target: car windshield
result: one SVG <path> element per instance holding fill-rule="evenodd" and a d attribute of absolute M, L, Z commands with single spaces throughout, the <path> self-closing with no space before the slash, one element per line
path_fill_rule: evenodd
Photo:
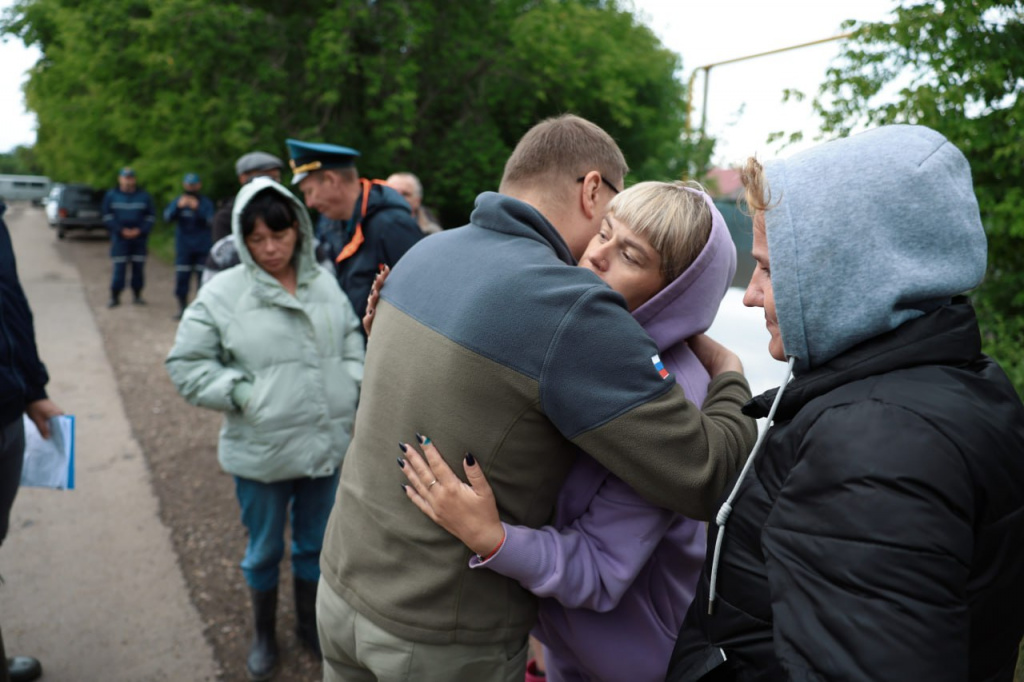
<path fill-rule="evenodd" d="M 93 204 L 97 205 L 101 204 L 103 197 L 103 191 L 87 187 L 67 187 L 65 193 L 66 201 L 78 204 Z"/>

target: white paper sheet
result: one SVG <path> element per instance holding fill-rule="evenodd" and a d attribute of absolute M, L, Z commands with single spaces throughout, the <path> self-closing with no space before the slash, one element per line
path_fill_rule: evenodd
<path fill-rule="evenodd" d="M 25 433 L 25 444 L 24 463 L 21 481 L 21 486 L 42 487 L 58 489 L 74 489 L 75 453 L 75 419 L 73 415 L 59 415 L 49 419 L 50 439 L 43 439 L 35 425 L 27 416 L 24 417 Z"/>

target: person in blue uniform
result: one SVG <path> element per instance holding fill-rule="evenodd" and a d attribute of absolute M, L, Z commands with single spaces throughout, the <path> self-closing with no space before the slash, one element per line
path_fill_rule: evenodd
<path fill-rule="evenodd" d="M 307 207 L 317 210 L 321 217 L 331 221 L 340 221 L 341 235 L 336 243 L 340 251 L 332 256 L 335 262 L 338 281 L 360 318 L 364 315 L 373 279 L 383 265 L 393 266 L 411 246 L 424 236 L 412 215 L 410 206 L 398 192 L 382 181 L 360 178 L 355 163 L 360 154 L 356 149 L 332 144 L 305 142 L 289 138 L 286 142 L 289 151 L 291 168 L 294 174 L 292 181 L 301 191 Z"/>
<path fill-rule="evenodd" d="M 175 293 L 179 306 L 179 311 L 175 318 L 179 320 L 186 306 L 191 276 L 195 273 L 197 291 L 200 284 L 204 263 L 212 246 L 211 231 L 211 224 L 215 211 L 215 207 L 211 199 L 200 194 L 201 182 L 199 174 L 189 172 L 183 178 L 183 192 L 168 204 L 163 214 L 164 222 L 177 222 L 175 237 L 175 264 L 176 276 Z"/>
<path fill-rule="evenodd" d="M 119 172 L 117 188 L 109 190 L 104 197 L 102 205 L 103 220 L 110 233 L 111 243 L 110 253 L 113 263 L 113 272 L 111 284 L 111 295 L 107 306 L 112 308 L 119 305 L 121 292 L 125 289 L 127 264 L 132 264 L 131 286 L 133 293 L 133 303 L 139 305 L 146 304 L 141 295 L 144 285 L 144 269 L 147 252 L 147 241 L 155 219 L 154 203 L 149 193 L 138 188 L 136 175 L 133 169 L 126 167 Z"/>

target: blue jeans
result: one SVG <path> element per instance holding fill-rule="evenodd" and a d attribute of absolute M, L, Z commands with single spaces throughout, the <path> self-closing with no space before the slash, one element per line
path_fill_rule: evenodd
<path fill-rule="evenodd" d="M 284 554 L 284 531 L 288 518 L 290 505 L 292 545 L 291 552 L 293 577 L 308 581 L 318 581 L 320 575 L 319 560 L 326 524 L 333 505 L 338 481 L 338 471 L 333 476 L 318 478 L 302 478 L 270 483 L 264 483 L 235 476 L 236 494 L 241 507 L 241 521 L 248 531 L 248 543 L 241 565 L 247 584 L 253 589 L 265 591 L 276 587 L 279 581 L 279 566 Z"/>

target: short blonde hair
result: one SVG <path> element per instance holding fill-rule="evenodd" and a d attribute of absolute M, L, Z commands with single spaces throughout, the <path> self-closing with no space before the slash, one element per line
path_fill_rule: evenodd
<path fill-rule="evenodd" d="M 607 181 L 620 185 L 629 170 L 621 150 L 612 137 L 596 124 L 573 114 L 566 114 L 539 122 L 523 136 L 506 163 L 499 191 L 506 194 L 523 189 L 546 189 L 576 182 L 576 178 L 594 170 L 598 171 Z"/>
<path fill-rule="evenodd" d="M 609 204 L 608 215 L 617 219 L 639 236 L 644 237 L 661 257 L 661 270 L 666 283 L 671 282 L 689 267 L 705 247 L 710 237 L 712 226 L 712 213 L 706 202 L 704 189 L 699 183 L 691 182 L 644 182 L 636 184 L 617 195 Z"/>

